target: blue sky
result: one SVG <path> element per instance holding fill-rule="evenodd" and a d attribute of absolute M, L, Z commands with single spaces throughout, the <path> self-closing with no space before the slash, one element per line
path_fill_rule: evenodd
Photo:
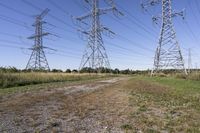
<path fill-rule="evenodd" d="M 153 64 L 154 51 L 155 51 L 157 44 L 160 30 L 160 26 L 153 23 L 151 17 L 154 15 L 161 15 L 161 5 L 157 5 L 156 7 L 149 7 L 149 13 L 143 11 L 140 6 L 140 0 L 115 0 L 120 10 L 126 16 L 117 18 L 110 13 L 109 15 L 105 15 L 101 17 L 102 24 L 108 27 L 117 34 L 113 39 L 103 36 L 111 65 L 112 68 L 128 69 L 151 69 Z M 51 10 L 44 20 L 49 23 L 44 27 L 45 31 L 58 35 L 58 37 L 51 35 L 45 38 L 44 39 L 44 46 L 59 50 L 56 52 L 49 50 L 45 50 L 47 53 L 47 59 L 51 68 L 63 69 L 64 70 L 68 68 L 73 69 L 77 69 L 80 64 L 81 58 L 87 42 L 81 39 L 76 29 L 76 25 L 72 21 L 71 16 L 80 16 L 85 14 L 89 11 L 83 7 L 88 5 L 84 3 L 84 0 L 50 0 L 56 2 L 59 7 L 59 9 L 48 0 L 25 0 L 42 9 L 48 8 Z M 14 66 L 21 69 L 25 68 L 32 51 L 25 49 L 30 47 L 34 44 L 33 40 L 28 40 L 27 37 L 31 36 L 34 32 L 34 27 L 30 26 L 34 23 L 34 16 L 40 14 L 41 10 L 35 8 L 27 4 L 21 0 L 1 0 L 0 3 L 0 61 L 0 66 Z M 177 38 L 181 47 L 186 65 L 187 68 L 188 49 L 191 48 L 192 52 L 192 60 L 193 66 L 200 65 L 199 60 L 200 56 L 199 52 L 200 48 L 199 38 L 200 32 L 199 28 L 200 22 L 200 0 L 173 0 L 173 8 L 176 12 L 186 8 L 186 16 L 184 21 L 181 17 L 174 18 L 174 24 L 177 34 Z M 101 6 L 106 7 L 102 0 L 101 1 Z M 128 10 L 130 14 L 126 14 Z"/>

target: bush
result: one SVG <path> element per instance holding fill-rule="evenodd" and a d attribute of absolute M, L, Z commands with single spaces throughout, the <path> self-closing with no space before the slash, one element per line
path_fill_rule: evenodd
<path fill-rule="evenodd" d="M 64 72 L 69 73 L 71 73 L 71 71 L 72 70 L 68 69 Z"/>

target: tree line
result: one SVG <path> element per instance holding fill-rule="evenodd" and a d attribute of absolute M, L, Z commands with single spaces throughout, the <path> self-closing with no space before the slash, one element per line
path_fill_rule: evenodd
<path fill-rule="evenodd" d="M 133 70 L 129 69 L 121 70 L 117 68 L 113 69 L 103 68 L 93 69 L 89 67 L 86 67 L 80 70 L 80 71 L 76 69 L 68 69 L 64 70 L 58 69 L 51 69 L 50 71 L 44 70 L 33 70 L 35 71 L 28 69 L 30 70 L 22 69 L 18 69 L 15 67 L 0 67 L 0 72 L 8 73 L 12 73 L 27 72 L 45 72 L 62 73 L 104 73 L 121 74 L 147 74 L 151 71 L 147 70 Z"/>

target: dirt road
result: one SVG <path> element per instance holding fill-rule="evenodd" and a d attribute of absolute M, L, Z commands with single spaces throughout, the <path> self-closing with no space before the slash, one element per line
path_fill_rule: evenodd
<path fill-rule="evenodd" d="M 0 100 L 0 132 L 18 133 L 27 132 L 42 132 L 40 133 L 59 132 L 71 133 L 78 132 L 83 133 L 87 132 L 91 133 L 100 132 L 123 132 L 120 127 L 122 125 L 127 122 L 126 115 L 129 107 L 128 104 L 128 96 L 120 86 L 121 82 L 124 82 L 129 79 L 126 77 L 121 77 L 102 81 L 96 81 L 92 83 L 85 83 L 87 84 L 69 86 L 64 88 L 59 88 L 46 90 L 42 90 L 38 92 L 30 93 L 31 92 L 16 94 L 11 96 Z"/>

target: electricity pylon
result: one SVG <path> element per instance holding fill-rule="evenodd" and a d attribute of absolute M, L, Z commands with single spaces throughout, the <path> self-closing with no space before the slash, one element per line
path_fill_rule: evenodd
<path fill-rule="evenodd" d="M 165 69 L 173 69 L 177 70 L 182 71 L 187 75 L 187 71 L 186 71 L 183 58 L 179 44 L 176 37 L 176 32 L 175 32 L 173 23 L 172 18 L 176 16 L 182 16 L 184 19 L 184 16 L 183 11 L 179 12 L 172 12 L 172 5 L 171 0 L 148 0 L 142 4 L 142 7 L 145 8 L 149 6 L 153 6 L 162 2 L 162 15 L 160 18 L 162 19 L 162 23 L 161 32 L 160 34 L 158 46 L 156 50 L 154 61 L 154 66 L 152 70 L 151 75 L 152 75 L 157 72 L 161 71 Z M 159 17 L 153 17 L 154 22 L 155 21 L 158 20 Z"/>
<path fill-rule="evenodd" d="M 89 67 L 93 69 L 94 70 L 98 69 L 98 70 L 102 68 L 106 68 L 110 69 L 110 64 L 107 53 L 106 52 L 106 48 L 105 48 L 102 36 L 102 33 L 106 32 L 111 35 L 111 34 L 114 35 L 115 33 L 113 32 L 108 28 L 102 25 L 101 26 L 100 17 L 102 15 L 104 15 L 111 11 L 116 15 L 123 15 L 122 13 L 118 11 L 113 1 L 114 0 L 107 0 L 106 3 L 112 7 L 107 8 L 103 8 L 105 9 L 99 7 L 100 1 L 101 0 L 85 0 L 85 1 L 89 6 L 91 9 L 92 7 L 91 12 L 87 13 L 88 14 L 83 16 L 74 18 L 79 22 L 85 25 L 85 26 L 89 26 L 89 30 L 86 30 L 78 29 L 78 31 L 87 36 L 88 43 L 84 52 L 79 69 L 80 70 L 85 67 Z"/>
<path fill-rule="evenodd" d="M 47 70 L 49 71 L 50 69 L 48 63 L 48 62 L 45 55 L 44 48 L 48 48 L 43 46 L 43 37 L 49 35 L 49 33 L 43 33 L 43 25 L 45 22 L 41 20 L 45 17 L 44 16 L 49 12 L 49 9 L 45 9 L 41 14 L 36 16 L 36 20 L 34 24 L 33 25 L 35 28 L 35 34 L 32 36 L 27 38 L 30 39 L 34 39 L 34 46 L 31 48 L 30 48 L 32 51 L 32 53 L 26 67 L 26 69 L 35 70 Z"/>
<path fill-rule="evenodd" d="M 191 73 L 192 65 L 192 60 L 191 53 L 191 49 L 189 47 L 188 54 L 188 73 Z"/>

